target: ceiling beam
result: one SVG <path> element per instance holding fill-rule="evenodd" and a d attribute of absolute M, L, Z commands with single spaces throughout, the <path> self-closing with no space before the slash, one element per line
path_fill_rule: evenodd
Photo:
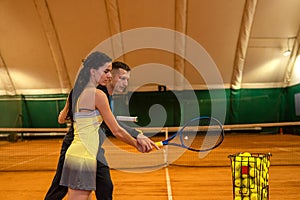
<path fill-rule="evenodd" d="M 16 94 L 16 90 L 11 77 L 7 67 L 4 60 L 3 59 L 1 52 L 0 55 L 0 79 L 3 83 L 4 89 L 6 95 L 14 95 Z"/>
<path fill-rule="evenodd" d="M 232 77 L 231 82 L 231 88 L 234 89 L 239 89 L 241 88 L 243 72 L 245 63 L 246 55 L 252 27 L 253 22 L 256 9 L 257 1 L 258 0 L 246 0 L 245 3 L 242 19 L 239 35 L 237 45 L 234 62 Z"/>
<path fill-rule="evenodd" d="M 290 56 L 287 64 L 285 73 L 282 87 L 286 87 L 290 85 L 291 80 L 294 68 L 297 58 L 299 54 L 300 42 L 299 38 L 300 34 L 300 27 L 299 27 L 297 36 L 293 38 L 290 38 L 287 40 L 292 39 L 293 43 Z"/>
<path fill-rule="evenodd" d="M 184 84 L 185 66 L 184 61 L 185 61 L 184 57 L 180 56 L 181 55 L 185 55 L 186 39 L 185 34 L 186 36 L 187 26 L 187 0 L 176 0 L 175 3 L 175 29 L 178 33 L 179 32 L 183 34 L 175 34 L 175 52 L 178 54 L 174 54 L 174 69 L 176 70 L 174 74 L 174 88 L 177 90 L 183 90 Z M 176 73 L 176 71 L 178 72 L 180 73 Z"/>
<path fill-rule="evenodd" d="M 122 36 L 121 31 L 121 24 L 120 17 L 119 8 L 117 0 L 105 0 L 106 7 L 108 20 L 110 35 L 115 37 L 111 37 L 111 43 L 112 47 L 113 59 L 117 59 L 121 61 L 124 61 L 124 52 Z M 121 56 L 117 58 L 117 55 L 121 55 Z"/>
<path fill-rule="evenodd" d="M 51 16 L 49 8 L 46 0 L 34 0 L 35 5 L 40 17 L 41 21 L 43 25 L 44 31 L 47 38 L 48 42 L 54 62 L 56 67 L 59 80 L 62 91 L 63 92 L 69 92 L 69 91 L 71 87 L 71 83 L 70 79 L 66 65 L 61 46 L 56 29 L 55 28 L 53 20 Z"/>

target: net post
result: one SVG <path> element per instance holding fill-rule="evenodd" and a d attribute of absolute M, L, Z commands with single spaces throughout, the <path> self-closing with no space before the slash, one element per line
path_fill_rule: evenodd
<path fill-rule="evenodd" d="M 165 139 L 168 139 L 169 135 L 168 137 L 168 127 L 165 127 Z"/>
<path fill-rule="evenodd" d="M 170 165 L 168 163 L 168 145 L 167 145 L 163 147 L 164 155 L 164 162 L 166 166 Z M 168 139 L 168 127 L 165 127 L 165 132 L 164 130 L 165 134 L 165 139 Z"/>

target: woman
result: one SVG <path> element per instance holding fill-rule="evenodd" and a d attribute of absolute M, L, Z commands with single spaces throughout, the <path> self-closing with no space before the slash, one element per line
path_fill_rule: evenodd
<path fill-rule="evenodd" d="M 105 162 L 104 151 L 99 150 L 103 142 L 104 132 L 100 131 L 98 135 L 99 126 L 102 120 L 104 120 L 112 132 L 117 138 L 130 145 L 133 146 L 142 152 L 145 147 L 141 147 L 134 138 L 129 135 L 124 129 L 119 126 L 111 112 L 106 95 L 100 90 L 96 89 L 97 84 L 105 84 L 111 77 L 112 61 L 108 56 L 100 52 L 93 52 L 85 60 L 76 80 L 73 90 L 72 101 L 72 108 L 74 115 L 74 139 L 67 151 L 60 184 L 69 187 L 69 200 L 85 200 L 91 198 L 91 191 L 96 190 L 96 166 L 97 164 L 96 157 L 102 161 L 100 162 Z M 152 146 L 148 146 L 147 149 L 152 149 Z"/>

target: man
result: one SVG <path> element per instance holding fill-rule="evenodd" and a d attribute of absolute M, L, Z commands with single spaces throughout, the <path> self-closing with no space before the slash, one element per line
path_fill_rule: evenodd
<path fill-rule="evenodd" d="M 128 85 L 128 84 L 130 77 L 130 67 L 126 64 L 122 62 L 116 61 L 117 62 L 113 62 L 112 67 L 112 72 L 111 70 L 112 77 L 108 84 L 106 85 L 99 85 L 97 88 L 101 90 L 107 95 L 112 111 L 113 111 L 114 104 L 113 106 L 112 96 L 113 94 L 117 94 L 124 93 Z M 117 122 L 128 132 L 134 137 L 136 137 L 143 132 L 139 131 L 141 130 L 134 129 L 119 121 Z M 104 121 L 101 126 L 102 127 L 106 129 L 106 134 L 108 135 L 112 135 L 109 129 L 105 123 Z"/>
<path fill-rule="evenodd" d="M 59 185 L 60 180 L 66 152 L 68 148 L 71 144 L 73 140 L 74 136 L 74 131 L 73 126 L 71 126 L 64 138 L 57 167 L 57 170 L 50 187 L 45 197 L 45 200 L 62 200 L 68 192 L 68 188 L 64 186 Z M 113 62 L 112 67 L 112 77 L 107 86 L 99 85 L 98 88 L 102 90 L 107 96 L 111 103 L 111 97 L 114 92 L 124 92 L 124 91 L 128 85 L 128 81 L 130 77 L 130 69 L 125 63 L 119 62 Z M 97 160 L 96 188 L 96 194 L 97 200 L 112 200 L 113 184 L 110 175 L 110 171 L 109 167 Z M 151 140 L 143 135 L 141 131 L 132 128 L 125 125 L 124 123 L 118 122 L 125 130 L 133 136 L 137 138 L 138 142 L 143 148 L 144 153 L 153 150 L 145 147 L 151 147 Z M 105 130 L 109 135 L 110 131 L 105 123 L 101 124 L 101 128 Z M 63 122 L 66 116 L 64 116 L 62 121 L 60 115 L 58 121 Z"/>

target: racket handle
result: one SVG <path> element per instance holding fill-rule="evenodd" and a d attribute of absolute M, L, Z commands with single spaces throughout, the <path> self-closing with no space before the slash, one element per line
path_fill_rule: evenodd
<path fill-rule="evenodd" d="M 116 116 L 116 119 L 120 121 L 133 122 L 137 122 L 138 120 L 138 118 L 137 117 L 123 116 Z"/>
<path fill-rule="evenodd" d="M 155 142 L 155 144 L 159 147 L 163 147 L 163 142 L 161 141 L 159 142 Z"/>

